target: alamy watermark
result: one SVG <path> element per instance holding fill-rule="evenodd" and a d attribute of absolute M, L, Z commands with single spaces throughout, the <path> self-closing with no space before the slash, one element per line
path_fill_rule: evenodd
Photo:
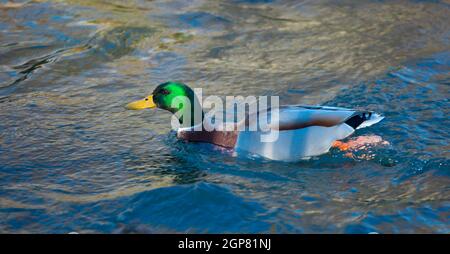
<path fill-rule="evenodd" d="M 218 96 L 213 95 L 203 98 L 203 93 L 201 88 L 194 88 L 195 98 L 193 103 L 188 97 L 182 96 L 178 96 L 172 100 L 172 108 L 182 108 L 185 110 L 179 110 L 172 116 L 171 125 L 174 130 L 205 131 L 211 132 L 214 131 L 256 131 L 261 132 L 261 142 L 273 142 L 278 139 L 279 131 L 279 96 L 245 96 L 225 96 L 225 100 Z M 183 119 L 182 124 L 178 119 Z M 192 127 L 192 123 L 197 123 L 193 126 Z"/>

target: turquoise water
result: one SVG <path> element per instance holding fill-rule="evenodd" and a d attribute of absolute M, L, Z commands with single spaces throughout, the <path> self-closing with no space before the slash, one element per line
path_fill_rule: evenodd
<path fill-rule="evenodd" d="M 450 233 L 449 109 L 450 59 L 450 6 L 444 1 L 238 1 L 126 1 L 37 1 L 9 2 L 2 0 L 0 6 L 0 233 L 66 233 L 70 232 L 135 233 L 226 233 L 230 232 L 257 233 Z M 350 159 L 337 151 L 296 163 L 273 162 L 250 156 L 234 157 L 232 152 L 206 144 L 188 144 L 177 141 L 170 129 L 170 114 L 160 110 L 141 112 L 127 111 L 122 108 L 128 102 L 148 95 L 156 85 L 168 80 L 180 80 L 194 87 L 202 87 L 205 95 L 279 95 L 283 104 L 319 104 L 370 109 L 387 117 L 377 125 L 358 131 L 357 135 L 379 135 L 391 145 L 372 147 Z"/>

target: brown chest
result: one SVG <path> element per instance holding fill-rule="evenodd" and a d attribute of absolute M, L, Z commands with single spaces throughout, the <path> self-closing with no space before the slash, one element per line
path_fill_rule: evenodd
<path fill-rule="evenodd" d="M 220 146 L 228 148 L 234 148 L 237 140 L 238 132 L 236 131 L 194 131 L 188 130 L 190 131 L 179 131 L 176 136 L 180 139 L 189 141 L 194 142 L 202 142 L 211 143 Z"/>

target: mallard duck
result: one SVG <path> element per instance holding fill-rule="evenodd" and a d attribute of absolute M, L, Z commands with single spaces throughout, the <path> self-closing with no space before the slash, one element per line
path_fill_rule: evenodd
<path fill-rule="evenodd" d="M 194 132 L 194 127 L 202 125 L 205 115 L 202 111 L 202 119 L 192 119 L 187 127 L 180 127 L 177 131 L 177 137 L 183 140 L 195 142 L 205 142 L 232 149 L 238 153 L 243 151 L 259 155 L 272 160 L 289 161 L 295 161 L 327 153 L 333 145 L 344 150 L 348 148 L 344 143 L 339 141 L 351 135 L 355 130 L 375 124 L 384 118 L 378 114 L 370 111 L 362 111 L 336 107 L 300 105 L 290 105 L 277 107 L 279 113 L 278 138 L 271 142 L 262 142 L 261 137 L 264 133 L 263 131 L 235 130 L 230 131 L 224 130 L 218 130 L 208 131 L 203 129 Z M 150 108 L 160 108 L 175 114 L 180 111 L 190 110 L 194 107 L 183 109 L 183 105 L 173 106 L 173 100 L 179 96 L 184 96 L 189 99 L 192 105 L 198 101 L 193 90 L 185 84 L 176 82 L 166 82 L 156 87 L 151 95 L 140 100 L 129 103 L 126 107 L 127 109 L 138 110 Z M 267 111 L 269 115 L 274 110 L 269 108 Z M 181 124 L 184 119 L 179 119 Z"/>

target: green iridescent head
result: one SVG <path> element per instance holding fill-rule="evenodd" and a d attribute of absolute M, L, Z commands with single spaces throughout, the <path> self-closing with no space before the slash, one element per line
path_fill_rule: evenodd
<path fill-rule="evenodd" d="M 177 112 L 184 109 L 187 105 L 183 104 L 183 97 L 187 97 L 192 105 L 193 100 L 194 102 L 195 95 L 192 89 L 186 85 L 182 83 L 172 82 L 168 82 L 161 84 L 155 88 L 152 94 L 153 96 L 153 100 L 157 107 L 163 109 L 167 110 L 173 113 Z"/>
<path fill-rule="evenodd" d="M 199 103 L 193 90 L 185 84 L 176 82 L 166 82 L 161 84 L 156 87 L 151 95 L 144 98 L 144 99 L 127 104 L 127 109 L 138 110 L 149 108 L 158 108 L 162 109 L 167 110 L 174 114 L 177 114 L 180 123 L 183 123 L 183 119 L 182 116 L 190 112 L 191 116 L 191 125 L 195 125 L 194 118 L 194 105 L 198 106 L 196 108 L 201 110 L 201 107 Z M 203 119 L 203 112 L 201 112 L 202 116 Z"/>

